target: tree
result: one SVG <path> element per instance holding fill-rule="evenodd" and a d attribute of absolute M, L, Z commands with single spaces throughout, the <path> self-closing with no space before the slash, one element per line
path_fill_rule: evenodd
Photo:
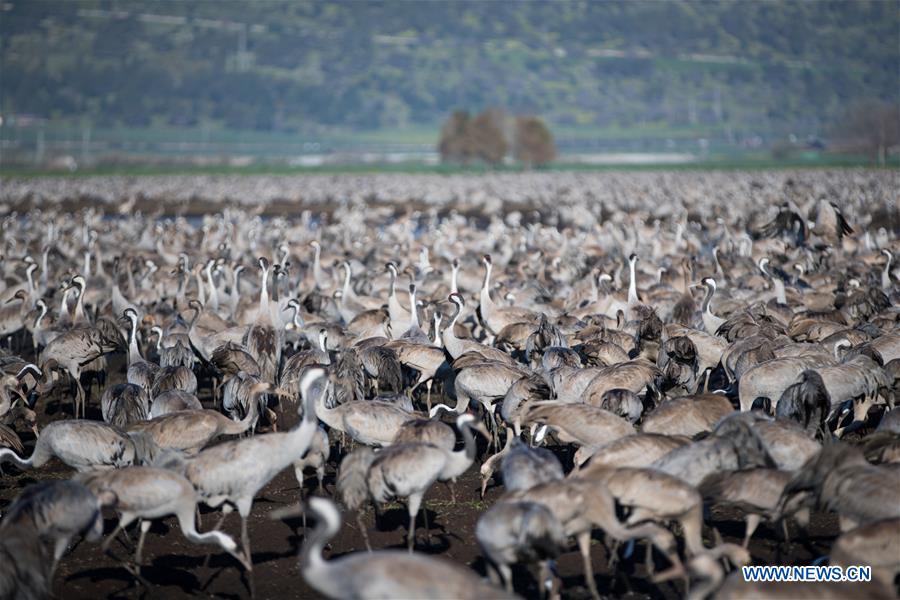
<path fill-rule="evenodd" d="M 471 119 L 469 112 L 462 110 L 456 110 L 447 120 L 442 128 L 438 148 L 442 162 L 458 163 L 467 164 L 472 157 L 473 153 L 468 138 L 468 129 Z"/>
<path fill-rule="evenodd" d="M 542 166 L 554 160 L 557 154 L 553 137 L 546 125 L 541 119 L 533 116 L 521 116 L 516 119 L 515 132 L 515 158 L 529 166 Z"/>
<path fill-rule="evenodd" d="M 482 112 L 470 122 L 467 128 L 467 136 L 476 157 L 485 162 L 494 165 L 501 163 L 508 152 L 508 145 L 503 129 L 504 113 L 498 109 L 489 109 Z"/>
<path fill-rule="evenodd" d="M 498 109 L 487 109 L 472 119 L 467 111 L 457 110 L 449 117 L 442 128 L 438 149 L 443 162 L 467 164 L 474 158 L 490 164 L 500 164 L 508 152 L 508 145 L 504 131 L 505 113 Z"/>
<path fill-rule="evenodd" d="M 836 128 L 837 136 L 850 148 L 865 152 L 869 157 L 884 165 L 888 149 L 900 144 L 900 106 L 872 98 L 857 100 L 847 109 L 841 122 Z"/>

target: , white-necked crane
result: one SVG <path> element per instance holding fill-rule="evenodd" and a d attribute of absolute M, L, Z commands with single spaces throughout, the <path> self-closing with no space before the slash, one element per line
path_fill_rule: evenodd
<path fill-rule="evenodd" d="M 148 462 L 153 459 L 159 448 L 152 437 L 141 432 L 127 433 L 107 423 L 81 419 L 55 421 L 47 425 L 42 431 L 35 444 L 31 456 L 26 459 L 20 458 L 14 451 L 0 447 L 0 463 L 9 462 L 21 469 L 41 468 L 54 456 L 78 471 L 119 468 L 141 462 Z"/>
<path fill-rule="evenodd" d="M 437 481 L 454 480 L 467 470 L 475 459 L 476 447 L 472 427 L 486 436 L 486 432 L 480 424 L 472 426 L 476 418 L 468 413 L 457 417 L 457 425 L 464 439 L 465 447 L 460 451 L 453 451 L 425 442 L 406 442 L 394 444 L 376 453 L 369 448 L 361 448 L 348 455 L 342 463 L 338 480 L 338 489 L 348 508 L 358 511 L 370 499 L 377 504 L 382 504 L 394 497 L 406 498 L 409 517 L 407 544 L 409 551 L 413 550 L 415 543 L 415 521 L 425 493 Z M 366 544 L 369 548 L 368 536 L 360 522 Z"/>
<path fill-rule="evenodd" d="M 136 520 L 140 520 L 140 534 L 135 553 L 135 573 L 139 573 L 145 536 L 153 520 L 171 515 L 176 517 L 184 535 L 191 542 L 201 544 L 215 544 L 233 556 L 247 568 L 251 568 L 248 559 L 237 550 L 237 545 L 231 537 L 219 531 L 197 532 L 195 521 L 198 498 L 196 490 L 184 476 L 171 470 L 144 466 L 135 466 L 110 471 L 88 473 L 81 476 L 80 480 L 97 495 L 110 494 L 115 500 L 113 506 L 120 515 L 116 529 L 104 542 L 103 547 L 106 551 L 119 532 Z"/>
<path fill-rule="evenodd" d="M 247 561 L 247 567 L 252 573 L 252 561 L 247 523 L 255 496 L 271 479 L 304 455 L 310 446 L 316 431 L 315 404 L 311 391 L 313 384 L 326 375 L 322 369 L 310 369 L 299 383 L 304 406 L 303 421 L 291 431 L 265 434 L 223 443 L 202 451 L 192 458 L 186 459 L 183 468 L 184 474 L 197 490 L 199 500 L 212 507 L 220 507 L 226 502 L 236 507 L 241 518 L 243 554 Z"/>
<path fill-rule="evenodd" d="M 321 554 L 325 546 L 340 530 L 340 515 L 335 505 L 325 498 L 310 498 L 307 508 L 319 522 L 305 540 L 300 553 L 301 573 L 308 584 L 327 597 L 336 599 L 349 598 L 373 599 L 380 598 L 425 598 L 461 600 L 480 600 L 484 598 L 508 598 L 512 596 L 484 582 L 474 573 L 455 563 L 417 553 L 383 550 L 345 555 L 341 558 L 326 561 Z"/>
<path fill-rule="evenodd" d="M 277 315 L 273 317 L 273 311 L 270 305 L 268 288 L 269 270 L 269 262 L 264 258 L 260 258 L 258 262 L 261 275 L 259 305 L 254 322 L 247 330 L 243 342 L 249 353 L 256 361 L 260 369 L 260 376 L 263 381 L 274 385 L 280 368 L 282 344 L 284 332 L 278 310 L 274 311 Z"/>
<path fill-rule="evenodd" d="M 141 355 L 137 343 L 137 332 L 138 314 L 134 308 L 126 308 L 123 314 L 129 323 L 128 346 L 128 363 L 127 378 L 128 382 L 139 386 L 149 393 L 160 371 L 160 366 L 145 360 Z"/>
<path fill-rule="evenodd" d="M 117 326 L 106 318 L 99 318 L 94 326 L 87 325 L 71 329 L 51 340 L 41 353 L 40 362 L 42 371 L 59 370 L 67 373 L 76 389 L 74 404 L 76 416 L 85 414 L 85 392 L 80 382 L 83 366 L 108 353 L 115 351 L 123 346 L 123 340 Z"/>

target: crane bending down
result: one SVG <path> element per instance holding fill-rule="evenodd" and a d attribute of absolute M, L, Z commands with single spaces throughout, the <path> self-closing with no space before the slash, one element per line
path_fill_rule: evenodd
<path fill-rule="evenodd" d="M 300 382 L 300 390 L 304 405 L 303 419 L 297 427 L 287 432 L 272 433 L 226 442 L 202 451 L 194 457 L 186 460 L 183 466 L 185 475 L 197 490 L 199 499 L 211 507 L 218 507 L 227 502 L 237 507 L 242 523 L 242 544 L 248 570 L 252 573 L 252 560 L 247 522 L 255 495 L 275 476 L 305 454 L 311 443 L 317 428 L 315 403 L 310 392 L 312 386 L 326 374 L 321 367 L 307 370 Z M 223 510 L 223 516 L 216 528 L 220 526 L 230 510 Z M 251 593 L 254 584 L 251 578 Z"/>
<path fill-rule="evenodd" d="M 217 411 L 208 409 L 196 409 L 180 410 L 164 414 L 149 420 L 132 424 L 128 429 L 132 432 L 139 431 L 148 433 L 160 448 L 177 450 L 190 454 L 197 453 L 212 440 L 221 435 L 240 435 L 250 428 L 257 415 L 255 400 L 250 406 L 250 410 L 243 420 L 235 422 Z M 260 383 L 254 389 L 254 393 L 261 393 L 269 389 L 268 384 Z"/>
<path fill-rule="evenodd" d="M 159 449 L 151 436 L 138 432 L 126 433 L 109 424 L 95 421 L 76 419 L 77 420 L 56 421 L 47 425 L 37 440 L 31 456 L 26 459 L 21 458 L 11 450 L 0 447 L 0 465 L 9 461 L 21 469 L 39 468 L 54 457 L 79 471 L 119 468 L 142 462 L 149 462 Z"/>
<path fill-rule="evenodd" d="M 80 535 L 91 541 L 100 540 L 103 532 L 103 520 L 100 507 L 115 502 L 115 496 L 108 494 L 95 495 L 83 485 L 74 481 L 40 481 L 28 487 L 20 494 L 6 512 L 0 527 L 0 537 L 7 537 L 13 529 L 23 529 L 44 540 L 50 540 L 53 544 L 53 554 L 49 577 L 53 575 L 59 560 L 68 548 L 73 538 Z M 0 585 L 0 597 L 6 597 Z"/>
<path fill-rule="evenodd" d="M 108 319 L 100 318 L 93 327 L 89 326 L 76 327 L 54 338 L 42 351 L 40 359 L 42 372 L 57 369 L 67 373 L 75 387 L 74 416 L 85 415 L 85 391 L 80 382 L 80 378 L 85 365 L 125 345 L 118 327 Z"/>
<path fill-rule="evenodd" d="M 197 493 L 189 481 L 182 475 L 167 469 L 151 467 L 130 467 L 104 472 L 90 472 L 79 477 L 95 494 L 104 495 L 114 494 L 116 510 L 120 513 L 119 522 L 115 530 L 103 543 L 104 552 L 122 529 L 136 520 L 141 519 L 140 535 L 135 554 L 135 562 L 139 570 L 144 542 L 152 520 L 171 515 L 175 515 L 186 538 L 194 543 L 215 544 L 233 556 L 247 568 L 251 568 L 246 559 L 237 549 L 237 545 L 231 537 L 219 531 L 200 533 L 196 530 L 196 507 L 198 500 Z"/>
<path fill-rule="evenodd" d="M 462 600 L 505 599 L 517 597 L 483 581 L 474 573 L 450 562 L 415 553 L 406 553 L 394 550 L 383 550 L 367 553 L 354 553 L 335 560 L 325 561 L 322 555 L 323 546 L 338 533 L 341 524 L 339 512 L 333 502 L 324 498 L 314 497 L 309 500 L 308 508 L 320 522 L 305 540 L 300 555 L 300 569 L 307 583 L 326 597 L 335 599 L 350 598 L 366 599 L 389 598 L 421 598 Z M 282 515 L 272 513 L 277 518 Z"/>
<path fill-rule="evenodd" d="M 457 426 L 464 438 L 465 446 L 463 450 L 455 452 L 424 442 L 407 442 L 392 445 L 376 453 L 371 448 L 362 447 L 347 456 L 341 464 L 337 485 L 343 499 L 348 508 L 358 511 L 370 497 L 377 504 L 383 503 L 394 497 L 406 497 L 409 517 L 408 550 L 412 553 L 415 542 L 415 520 L 425 494 L 435 481 L 454 480 L 467 470 L 474 461 L 476 450 L 472 427 L 488 438 L 488 434 L 482 424 L 472 425 L 476 418 L 471 413 L 464 413 L 457 418 Z M 370 548 L 367 531 L 356 514 L 367 548 Z"/>

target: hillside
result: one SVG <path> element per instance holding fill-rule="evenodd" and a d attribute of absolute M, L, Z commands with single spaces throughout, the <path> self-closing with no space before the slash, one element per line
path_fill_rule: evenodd
<path fill-rule="evenodd" d="M 175 127 L 292 132 L 395 129 L 419 125 L 437 126 L 452 109 L 502 106 L 515 113 L 540 113 L 558 130 L 660 128 L 665 131 L 704 128 L 733 143 L 758 136 L 821 135 L 854 97 L 867 96 L 897 101 L 900 66 L 899 2 L 552 2 L 342 2 L 31 2 L 7 0 L 0 11 L 0 111 L 95 127 Z"/>

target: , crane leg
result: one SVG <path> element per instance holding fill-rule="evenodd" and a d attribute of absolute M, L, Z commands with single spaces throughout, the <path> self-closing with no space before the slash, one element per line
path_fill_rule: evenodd
<path fill-rule="evenodd" d="M 101 545 L 101 549 L 104 553 L 122 564 L 123 568 L 136 578 L 140 584 L 149 589 L 150 585 L 140 574 L 140 570 L 138 566 L 129 564 L 113 554 L 109 547 L 110 543 L 117 537 L 120 532 L 124 531 L 124 527 L 131 523 L 131 519 L 123 520 L 121 518 L 113 533 L 108 536 Z"/>
<path fill-rule="evenodd" d="M 543 598 L 554 597 L 556 593 L 556 581 L 554 577 L 552 568 L 549 560 L 540 561 L 539 570 L 539 583 L 541 590 L 541 597 Z M 511 585 L 510 584 L 509 593 L 513 592 Z"/>
<path fill-rule="evenodd" d="M 451 496 L 451 503 L 456 504 L 455 481 L 455 480 L 445 482 L 450 492 Z M 483 498 L 483 493 L 482 496 Z"/>
<path fill-rule="evenodd" d="M 491 437 L 491 442 L 493 450 L 498 451 L 500 450 L 499 440 L 498 425 L 495 414 L 495 405 L 492 404 L 487 406 L 487 413 L 489 421 Z"/>
<path fill-rule="evenodd" d="M 56 538 L 54 546 L 53 560 L 50 572 L 51 577 L 55 572 L 60 559 L 68 547 L 70 539 L 66 537 Z"/>
<path fill-rule="evenodd" d="M 105 539 L 101 545 L 101 550 L 105 553 L 107 553 L 112 542 L 123 529 L 122 521 L 120 521 L 114 531 Z"/>
<path fill-rule="evenodd" d="M 79 395 L 78 391 L 80 388 L 80 383 L 78 382 L 78 378 L 74 377 L 70 373 L 70 378 L 71 382 L 69 388 L 70 393 L 72 393 L 73 411 L 73 417 L 77 419 L 79 414 L 78 412 L 79 402 Z"/>
<path fill-rule="evenodd" d="M 487 560 L 486 566 L 486 570 L 490 581 L 493 585 L 498 586 L 504 585 L 500 574 L 499 567 L 495 566 L 493 562 Z"/>
<path fill-rule="evenodd" d="M 76 418 L 78 418 L 77 406 L 80 406 L 81 412 L 81 418 L 85 418 L 86 412 L 86 394 L 84 389 L 81 384 L 79 379 L 76 379 L 77 392 L 76 399 Z"/>
<path fill-rule="evenodd" d="M 368 552 L 372 552 L 372 550 L 370 542 L 366 525 L 363 521 L 362 514 L 362 510 L 357 510 L 356 514 L 356 518 L 357 524 L 362 535 L 366 548 Z"/>
<path fill-rule="evenodd" d="M 420 492 L 410 495 L 408 501 L 408 511 L 410 518 L 410 522 L 408 532 L 408 551 L 412 554 L 415 543 L 415 522 L 422 500 L 424 494 Z"/>
<path fill-rule="evenodd" d="M 222 506 L 222 514 L 220 518 L 212 530 L 219 530 L 223 524 L 226 518 L 232 511 L 231 507 L 227 504 Z"/>
<path fill-rule="evenodd" d="M 304 475 L 303 477 L 304 466 L 297 461 L 294 465 L 294 469 L 295 477 L 298 483 L 299 493 L 299 499 L 302 506 L 303 500 L 303 493 Z M 306 512 L 304 510 L 301 518 L 304 534 L 307 528 L 306 521 Z"/>
<path fill-rule="evenodd" d="M 413 553 L 415 542 L 414 534 L 415 530 L 415 523 L 416 513 L 410 510 L 410 520 L 408 529 L 407 544 L 409 553 Z"/>
<path fill-rule="evenodd" d="M 431 544 L 430 526 L 428 521 L 427 506 L 426 504 L 422 509 L 423 519 L 423 523 L 426 534 L 426 543 L 430 548 Z"/>
<path fill-rule="evenodd" d="M 498 570 L 503 581 L 503 585 L 506 591 L 511 594 L 513 593 L 512 578 L 512 574 L 511 567 L 507 564 L 498 564 Z"/>
<path fill-rule="evenodd" d="M 219 530 L 223 524 L 227 516 L 231 513 L 232 509 L 230 505 L 226 504 L 222 504 L 222 514 L 215 526 L 214 525 L 213 531 Z M 212 554 L 208 552 L 204 560 L 203 566 L 205 569 L 208 565 Z M 198 509 L 199 512 L 199 506 Z"/>
<path fill-rule="evenodd" d="M 242 543 L 243 553 L 247 561 L 247 573 L 249 589 L 251 598 L 255 598 L 255 581 L 254 572 L 252 568 L 253 564 L 248 530 L 247 521 L 249 514 L 249 509 L 245 512 L 239 504 L 239 513 L 241 516 Z"/>
<path fill-rule="evenodd" d="M 242 543 L 244 555 L 249 564 L 248 572 L 251 574 L 251 593 L 255 593 L 252 580 L 252 556 L 250 548 L 250 544 L 247 521 L 251 512 L 253 498 L 239 498 L 235 503 L 242 522 L 241 527 Z"/>
<path fill-rule="evenodd" d="M 147 531 L 150 529 L 151 521 L 147 520 L 142 520 L 140 524 L 140 533 L 135 556 L 135 563 L 137 568 L 140 567 L 142 560 L 142 551 Z"/>
<path fill-rule="evenodd" d="M 619 540 L 613 538 L 611 548 L 609 548 L 608 554 L 607 569 L 614 570 L 617 564 L 619 559 L 618 554 L 618 550 L 621 544 Z"/>
<path fill-rule="evenodd" d="M 250 557 L 250 546 L 248 530 L 247 522 L 247 518 L 241 515 L 241 525 L 242 545 L 245 556 Z"/>
<path fill-rule="evenodd" d="M 655 567 L 653 559 L 653 547 L 651 543 L 646 544 L 645 563 L 645 569 L 648 574 L 652 577 L 655 572 Z"/>
<path fill-rule="evenodd" d="M 748 514 L 745 519 L 746 523 L 745 536 L 742 544 L 744 548 L 748 548 L 750 540 L 755 530 L 758 526 L 761 520 L 760 515 L 754 514 Z"/>
<path fill-rule="evenodd" d="M 484 410 L 484 414 L 487 426 L 490 432 L 490 448 L 494 450 L 499 450 L 500 446 L 499 445 L 498 424 L 496 420 L 495 413 L 496 405 L 490 404 L 486 402 L 482 402 L 481 404 Z"/>
<path fill-rule="evenodd" d="M 596 600 L 600 599 L 593 573 L 590 554 L 590 532 L 583 532 L 578 534 L 577 539 L 579 550 L 582 556 L 584 569 L 584 577 L 592 597 Z"/>

